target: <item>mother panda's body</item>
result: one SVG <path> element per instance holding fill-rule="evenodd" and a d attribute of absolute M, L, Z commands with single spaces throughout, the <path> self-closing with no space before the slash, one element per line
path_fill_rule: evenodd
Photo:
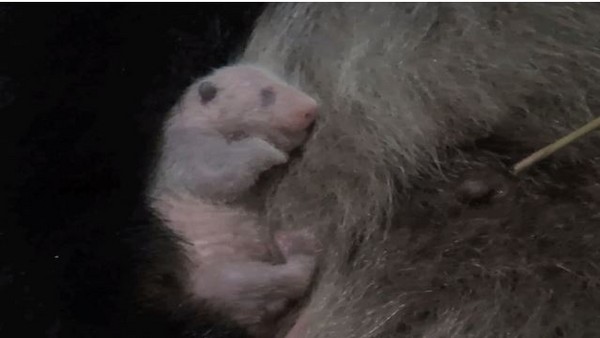
<path fill-rule="evenodd" d="M 322 103 L 322 116 L 302 156 L 277 185 L 272 185 L 266 208 L 271 221 L 292 227 L 311 226 L 328 245 L 321 258 L 321 273 L 291 337 L 441 337 L 557 336 L 579 337 L 600 335 L 600 287 L 599 283 L 600 233 L 595 217 L 600 203 L 598 161 L 598 134 L 594 134 L 565 149 L 519 178 L 504 174 L 512 163 L 590 120 L 600 111 L 600 7 L 588 4 L 305 4 L 273 4 L 261 17 L 242 59 L 260 64 L 292 80 Z M 475 204 L 458 197 L 467 183 L 474 180 L 487 191 Z"/>

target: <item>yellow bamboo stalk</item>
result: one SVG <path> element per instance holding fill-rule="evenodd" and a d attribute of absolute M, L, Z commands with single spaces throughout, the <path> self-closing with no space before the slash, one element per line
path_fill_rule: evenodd
<path fill-rule="evenodd" d="M 513 167 L 513 174 L 519 174 L 537 162 L 541 161 L 555 152 L 566 146 L 579 138 L 600 127 L 600 117 L 599 117 L 589 122 L 580 128 L 565 136 L 551 144 L 535 152 L 517 163 Z"/>

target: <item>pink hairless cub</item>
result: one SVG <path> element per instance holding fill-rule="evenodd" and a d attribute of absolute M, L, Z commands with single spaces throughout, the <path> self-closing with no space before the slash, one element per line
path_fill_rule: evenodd
<path fill-rule="evenodd" d="M 262 69 L 246 65 L 236 65 L 219 69 L 194 83 L 188 88 L 172 113 L 164 129 L 164 142 L 157 168 L 152 204 L 172 230 L 181 237 L 189 260 L 186 287 L 192 297 L 248 329 L 250 333 L 261 337 L 274 329 L 270 320 L 284 311 L 290 302 L 302 296 L 309 284 L 314 269 L 316 245 L 313 236 L 303 232 L 281 231 L 275 234 L 275 241 L 267 233 L 267 227 L 260 224 L 258 215 L 232 202 L 254 185 L 259 175 L 274 166 L 287 162 L 289 152 L 303 143 L 317 115 L 317 104 L 314 99 Z M 274 264 L 272 247 L 284 256 L 285 263 Z"/>

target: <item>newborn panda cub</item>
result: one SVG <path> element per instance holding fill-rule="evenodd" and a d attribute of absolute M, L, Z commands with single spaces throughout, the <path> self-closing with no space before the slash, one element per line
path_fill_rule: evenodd
<path fill-rule="evenodd" d="M 281 231 L 269 237 L 267 226 L 260 224 L 257 215 L 237 204 L 236 200 L 253 186 L 261 173 L 288 160 L 288 153 L 303 143 L 307 135 L 307 129 L 315 120 L 317 108 L 315 100 L 262 69 L 246 65 L 238 65 L 222 68 L 192 84 L 175 107 L 164 128 L 162 149 L 156 172 L 152 194 L 152 205 L 172 230 L 181 237 L 189 261 L 186 285 L 192 297 L 233 320 L 258 336 L 267 335 L 270 321 L 285 309 L 289 302 L 302 296 L 310 281 L 314 267 L 315 246 L 313 238 L 302 232 Z M 275 263 L 275 256 L 283 256 L 285 263 Z"/>

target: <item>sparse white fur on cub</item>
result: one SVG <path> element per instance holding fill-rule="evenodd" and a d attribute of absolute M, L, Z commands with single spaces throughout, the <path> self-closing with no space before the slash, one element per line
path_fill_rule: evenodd
<path fill-rule="evenodd" d="M 300 297 L 308 286 L 314 267 L 314 247 L 312 237 L 301 232 L 282 232 L 276 235 L 276 244 L 287 262 L 273 265 L 271 247 L 266 227 L 259 225 L 257 216 L 232 202 L 251 187 L 261 173 L 288 160 L 288 152 L 302 144 L 307 135 L 307 128 L 315 121 L 317 105 L 314 99 L 262 69 L 246 65 L 238 65 L 219 69 L 194 83 L 188 88 L 174 109 L 165 126 L 161 154 L 155 175 L 156 180 L 152 193 L 152 204 L 166 222 L 182 239 L 190 262 L 188 286 L 190 294 L 247 328 L 258 336 L 269 331 L 269 319 L 284 309 L 289 301 Z"/>

